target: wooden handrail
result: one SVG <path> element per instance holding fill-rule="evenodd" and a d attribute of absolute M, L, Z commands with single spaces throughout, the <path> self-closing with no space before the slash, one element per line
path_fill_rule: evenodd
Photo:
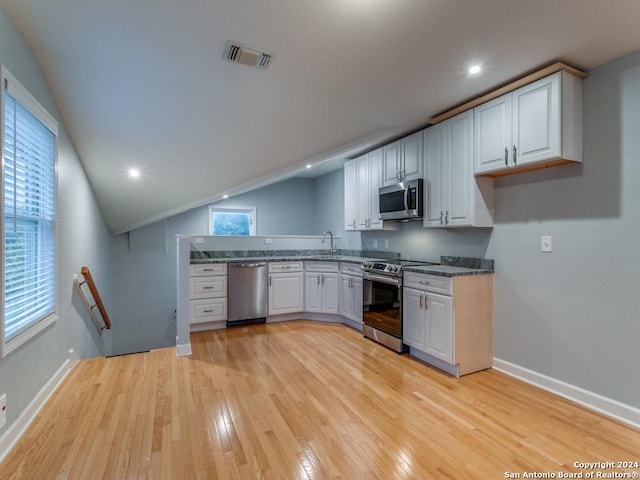
<path fill-rule="evenodd" d="M 101 299 L 96 286 L 89 271 L 88 267 L 84 266 L 81 269 L 81 273 L 85 279 L 85 281 L 92 295 L 95 302 L 94 306 L 98 308 L 105 325 L 107 329 L 111 329 L 111 323 L 108 316 Z"/>

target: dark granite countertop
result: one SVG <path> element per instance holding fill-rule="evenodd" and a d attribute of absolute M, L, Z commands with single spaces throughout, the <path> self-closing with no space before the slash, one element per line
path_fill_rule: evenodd
<path fill-rule="evenodd" d="M 192 252 L 191 264 L 223 263 L 236 262 L 252 262 L 261 261 L 266 262 L 289 261 L 326 261 L 345 262 L 359 264 L 366 260 L 371 261 L 382 261 L 395 258 L 399 258 L 399 254 L 394 253 L 371 251 L 340 251 L 335 255 L 328 255 L 325 251 L 282 250 L 278 251 L 239 251 L 207 252 Z M 441 256 L 441 264 L 430 264 L 410 266 L 405 266 L 403 271 L 436 275 L 449 277 L 467 275 L 490 274 L 494 273 L 494 260 L 464 257 Z"/>
<path fill-rule="evenodd" d="M 494 260 L 464 257 L 441 256 L 441 265 L 427 265 L 405 266 L 403 270 L 406 272 L 412 272 L 436 275 L 449 277 L 465 275 L 494 274 Z"/>

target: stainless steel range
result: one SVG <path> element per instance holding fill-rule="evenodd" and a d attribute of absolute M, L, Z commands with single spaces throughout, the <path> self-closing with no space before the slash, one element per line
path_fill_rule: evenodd
<path fill-rule="evenodd" d="M 364 323 L 363 332 L 364 336 L 384 345 L 399 353 L 406 351 L 407 349 L 403 342 L 402 331 L 402 270 L 404 266 L 415 265 L 423 265 L 428 263 L 406 260 L 400 260 L 396 262 L 364 261 L 361 266 L 363 273 L 363 319 Z"/>

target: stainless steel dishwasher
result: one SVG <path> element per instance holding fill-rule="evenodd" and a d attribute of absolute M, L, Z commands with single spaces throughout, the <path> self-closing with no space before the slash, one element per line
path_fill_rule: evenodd
<path fill-rule="evenodd" d="M 266 322 L 267 310 L 268 284 L 267 262 L 253 262 L 239 263 L 230 262 L 228 272 L 228 315 L 227 326 L 239 325 Z"/>

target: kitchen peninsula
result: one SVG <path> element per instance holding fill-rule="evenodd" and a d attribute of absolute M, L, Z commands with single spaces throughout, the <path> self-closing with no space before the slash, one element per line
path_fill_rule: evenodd
<path fill-rule="evenodd" d="M 207 237 L 179 236 L 178 241 L 178 322 L 177 355 L 189 355 L 191 351 L 189 336 L 191 331 L 226 328 L 226 267 L 231 262 L 266 262 L 269 266 L 269 307 L 266 323 L 301 319 L 342 323 L 360 331 L 364 330 L 363 311 L 368 311 L 377 294 L 372 294 L 373 281 L 363 278 L 361 266 L 364 262 L 374 265 L 378 262 L 399 263 L 400 254 L 396 252 L 340 250 L 331 255 L 326 249 L 309 248 L 317 245 L 317 237 L 299 237 L 289 241 L 301 248 L 277 248 L 268 249 L 218 250 L 208 247 L 214 240 Z M 399 281 L 394 306 L 399 312 L 401 351 L 408 351 L 410 355 L 454 375 L 461 375 L 492 367 L 493 261 L 489 260 L 442 256 L 438 263 L 422 262 L 403 267 L 405 289 Z M 264 238 L 244 241 L 265 243 Z M 273 242 L 275 237 L 269 237 L 268 242 Z"/>

